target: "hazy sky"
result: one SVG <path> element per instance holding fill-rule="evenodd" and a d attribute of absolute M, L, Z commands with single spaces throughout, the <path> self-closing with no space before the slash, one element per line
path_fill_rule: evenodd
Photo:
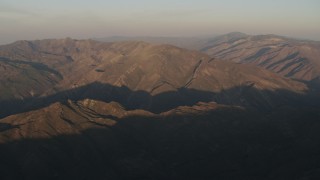
<path fill-rule="evenodd" d="M 239 31 L 250 34 L 276 34 L 318 40 L 320 40 L 320 0 L 201 0 L 117 0 L 115 1 L 105 0 L 0 0 L 0 44 L 7 43 L 17 40 L 24 39 L 62 38 L 67 37 L 80 38 L 104 37 L 117 35 L 124 36 L 198 36 L 220 34 L 226 33 L 234 31 Z"/>

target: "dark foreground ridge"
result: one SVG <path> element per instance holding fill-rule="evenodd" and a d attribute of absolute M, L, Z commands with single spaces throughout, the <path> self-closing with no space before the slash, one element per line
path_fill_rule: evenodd
<path fill-rule="evenodd" d="M 316 109 L 296 109 L 284 108 L 264 116 L 254 111 L 249 111 L 238 108 L 229 108 L 225 107 L 203 112 L 197 110 L 198 114 L 179 114 L 178 110 L 171 115 L 153 116 L 133 116 L 117 119 L 115 125 L 93 125 L 89 128 L 77 131 L 73 133 L 63 134 L 64 129 L 76 129 L 82 123 L 76 123 L 80 116 L 73 119 L 69 117 L 69 122 L 47 116 L 47 121 L 52 121 L 51 127 L 36 128 L 37 124 L 41 124 L 41 119 L 33 119 L 29 129 L 34 130 L 33 135 L 44 136 L 43 138 L 26 138 L 8 141 L 0 144 L 0 179 L 114 179 L 118 180 L 133 179 L 173 179 L 241 179 L 245 180 L 264 179 L 316 179 L 320 177 L 320 121 L 320 112 Z M 1 139 L 6 139 L 6 134 L 16 131 L 24 125 L 14 125 L 0 123 Z M 51 133 L 61 133 L 58 135 L 49 137 Z M 59 123 L 66 124 L 58 127 Z"/>

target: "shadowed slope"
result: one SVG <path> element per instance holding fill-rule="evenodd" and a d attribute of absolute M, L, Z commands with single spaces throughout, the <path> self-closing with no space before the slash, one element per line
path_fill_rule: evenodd
<path fill-rule="evenodd" d="M 35 111 L 11 116 L 1 120 L 0 127 L 0 179 L 7 179 L 135 179 L 259 179 L 310 179 L 319 177 L 320 159 L 319 123 L 320 115 L 318 109 L 296 109 L 286 108 L 266 114 L 248 111 L 238 107 L 231 107 L 210 103 L 201 103 L 191 107 L 180 107 L 157 116 L 144 111 L 126 111 L 118 104 L 113 103 L 109 104 L 88 99 L 78 102 L 56 103 L 48 107 Z"/>
<path fill-rule="evenodd" d="M 154 95 L 142 90 L 134 91 L 125 86 L 119 87 L 96 82 L 82 87 L 80 87 L 64 91 L 48 96 L 19 99 L 15 99 L 0 101 L 1 109 L 0 108 L 1 113 L 0 117 L 4 117 L 12 114 L 24 112 L 41 108 L 57 102 L 65 103 L 67 99 L 75 101 L 87 99 L 92 99 L 100 101 L 109 102 L 114 101 L 124 106 L 124 108 L 131 110 L 138 109 L 142 109 L 157 113 L 163 112 L 179 106 L 191 106 L 201 101 L 204 102 L 216 102 L 220 104 L 235 105 L 251 108 L 262 111 L 268 111 L 283 106 L 290 106 L 294 107 L 301 106 L 317 106 L 318 104 L 319 95 L 289 91 L 285 89 L 265 90 L 261 89 L 252 82 L 245 85 L 223 90 L 219 92 L 206 91 L 183 87 L 173 91 L 167 91 Z"/>

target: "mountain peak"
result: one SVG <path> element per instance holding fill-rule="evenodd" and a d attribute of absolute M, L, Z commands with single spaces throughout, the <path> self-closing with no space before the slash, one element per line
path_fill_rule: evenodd
<path fill-rule="evenodd" d="M 238 37 L 245 37 L 250 35 L 240 32 L 231 32 L 226 34 L 225 35 L 225 36 L 229 36 Z"/>

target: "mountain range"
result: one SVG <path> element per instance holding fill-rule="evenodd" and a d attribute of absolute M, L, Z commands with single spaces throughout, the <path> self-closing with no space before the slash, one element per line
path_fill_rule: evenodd
<path fill-rule="evenodd" d="M 318 81 L 320 76 L 320 65 L 319 61 L 320 53 L 320 42 L 297 40 L 274 35 L 267 35 L 251 36 L 239 33 L 237 34 L 228 34 L 211 40 L 201 48 L 201 51 L 220 59 L 246 64 L 253 64 L 274 72 L 283 76 L 303 81 Z"/>
<path fill-rule="evenodd" d="M 153 43 L 138 41 L 105 42 L 92 40 L 54 39 L 27 41 L 18 41 L 11 44 L 0 46 L 0 119 L 0 179 L 182 179 L 310 179 L 320 177 L 320 134 L 318 130 L 320 126 L 320 96 L 319 92 L 320 80 L 320 42 L 296 40 L 274 35 L 251 36 L 241 33 L 231 33 L 216 38 L 179 40 L 171 39 L 173 45 L 162 44 L 166 39 L 153 38 Z M 185 47 L 193 47 L 190 51 Z"/>
<path fill-rule="evenodd" d="M 96 40 L 108 42 L 109 41 L 116 41 L 141 40 L 152 43 L 161 44 L 172 44 L 179 47 L 200 51 L 220 60 L 227 61 L 231 61 L 244 64 L 252 64 L 266 69 L 284 76 L 307 82 L 311 82 L 319 87 L 320 66 L 319 62 L 320 50 L 320 44 L 318 41 L 304 40 L 299 40 L 292 38 L 276 35 L 249 35 L 239 32 L 233 32 L 228 34 L 217 36 L 213 38 L 207 37 L 182 38 L 159 37 L 119 37 L 101 38 Z"/>

